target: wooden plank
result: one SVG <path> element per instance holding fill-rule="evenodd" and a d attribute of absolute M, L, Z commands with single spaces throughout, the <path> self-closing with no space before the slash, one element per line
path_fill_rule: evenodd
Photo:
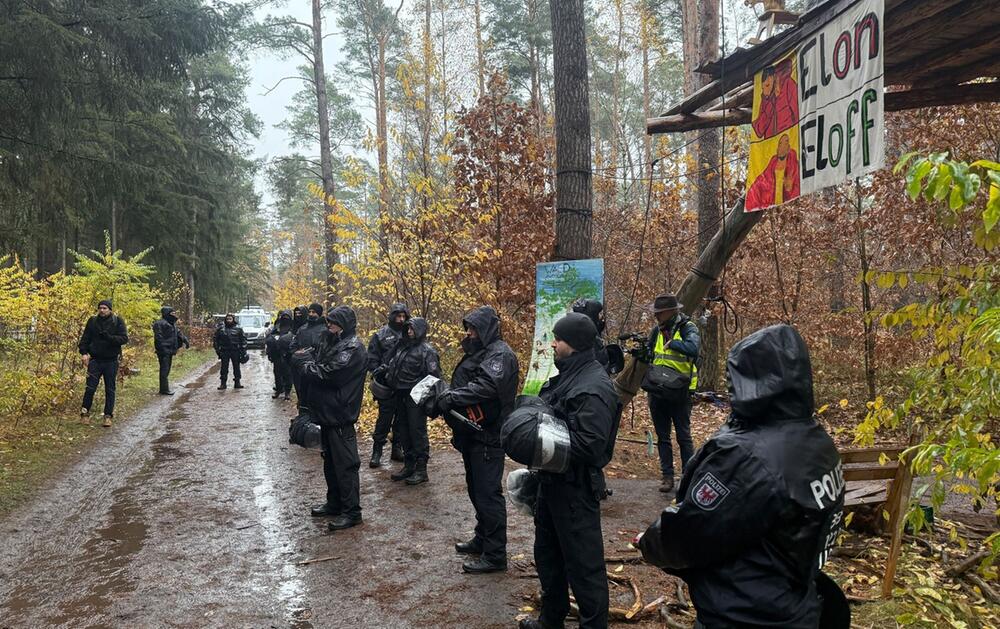
<path fill-rule="evenodd" d="M 891 36 L 902 33 L 914 24 L 933 17 L 957 4 L 961 4 L 968 0 L 936 0 L 932 1 L 922 0 L 909 0 L 902 2 L 898 2 L 890 9 L 890 3 L 886 3 L 884 14 L 885 20 L 885 35 L 887 39 Z"/>
<path fill-rule="evenodd" d="M 896 460 L 901 453 L 903 452 L 904 448 L 900 447 L 888 446 L 884 447 L 858 448 L 840 450 L 841 460 L 844 464 L 868 462 L 875 462 L 879 460 L 881 454 L 883 453 L 892 460 Z"/>
<path fill-rule="evenodd" d="M 885 92 L 885 110 L 889 112 L 931 107 L 969 104 L 983 102 L 1000 102 L 1000 81 L 959 85 L 944 85 L 939 87 L 889 92 Z M 750 123 L 752 114 L 748 108 L 729 110 L 723 116 L 718 112 L 700 112 L 692 114 L 674 115 L 647 119 L 647 134 L 667 133 L 725 126 L 736 126 Z M 994 65 L 1000 72 L 1000 62 L 994 61 Z"/>
<path fill-rule="evenodd" d="M 919 82 L 919 77 L 934 74 L 944 68 L 964 66 L 986 59 L 995 59 L 1000 49 L 1000 40 L 998 36 L 996 24 L 992 24 L 971 37 L 963 39 L 960 44 L 937 50 L 931 58 L 921 56 L 916 59 L 886 66 L 886 84 L 896 84 L 902 82 Z"/>
<path fill-rule="evenodd" d="M 853 499 L 849 501 L 845 499 L 844 508 L 876 504 L 884 504 L 888 498 L 884 492 L 883 494 L 874 496 L 869 496 Z"/>
<path fill-rule="evenodd" d="M 858 467 L 847 467 L 843 468 L 843 477 L 845 481 L 889 480 L 895 478 L 899 462 L 895 461 L 882 466 L 862 465 Z"/>
<path fill-rule="evenodd" d="M 884 481 L 861 481 L 859 482 L 848 482 L 845 486 L 845 500 L 863 497 L 878 493 L 886 493 L 889 484 Z"/>
<path fill-rule="evenodd" d="M 886 60 L 892 63 L 897 63 L 897 59 L 909 57 L 915 48 L 914 43 L 935 37 L 938 33 L 947 30 L 949 24 L 974 25 L 980 21 L 983 15 L 988 15 L 1000 8 L 1000 0 L 975 0 L 956 4 L 946 10 L 924 19 L 902 31 L 891 34 L 887 30 L 885 40 L 885 48 Z M 923 4 L 931 5 L 935 3 L 925 1 Z M 886 23 L 891 24 L 887 18 Z"/>
<path fill-rule="evenodd" d="M 911 462 L 907 456 L 899 467 L 898 474 L 894 480 L 886 502 L 889 512 L 889 520 L 891 539 L 888 559 L 882 586 L 882 598 L 891 598 L 896 570 L 901 546 L 904 510 L 909 501 L 911 492 L 912 476 Z M 914 432 L 909 439 L 909 445 L 914 446 L 922 441 L 922 435 Z"/>

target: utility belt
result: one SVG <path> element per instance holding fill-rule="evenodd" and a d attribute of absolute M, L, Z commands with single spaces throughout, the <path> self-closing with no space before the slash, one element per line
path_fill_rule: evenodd
<path fill-rule="evenodd" d="M 567 485 L 577 490 L 591 492 L 598 501 L 605 499 L 608 494 L 605 477 L 602 469 L 582 464 L 571 465 L 569 469 L 563 474 L 542 471 L 538 472 L 539 482 L 548 487 L 554 487 L 560 485 Z"/>

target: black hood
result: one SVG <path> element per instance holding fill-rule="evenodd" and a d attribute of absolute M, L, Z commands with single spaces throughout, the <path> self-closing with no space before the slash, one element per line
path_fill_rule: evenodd
<path fill-rule="evenodd" d="M 171 323 L 175 322 L 177 319 L 176 315 L 174 315 L 174 308 L 167 306 L 161 307 L 161 317 Z"/>
<path fill-rule="evenodd" d="M 594 324 L 599 334 L 602 333 L 605 327 L 605 322 L 600 315 L 604 309 L 603 305 L 600 301 L 593 299 L 586 299 L 582 298 L 575 301 L 572 305 L 572 311 L 583 314 L 590 318 Z"/>
<path fill-rule="evenodd" d="M 406 325 L 414 330 L 414 336 L 411 340 L 407 334 L 404 338 L 407 342 L 414 344 L 418 344 L 424 341 L 429 330 L 429 326 L 426 319 L 419 317 L 409 319 Z"/>
<path fill-rule="evenodd" d="M 387 317 L 387 322 L 391 325 L 396 315 L 400 313 L 404 314 L 408 321 L 411 317 L 410 312 L 405 303 L 393 303 L 390 307 Z"/>
<path fill-rule="evenodd" d="M 814 403 L 811 365 L 807 347 L 799 333 L 791 326 L 780 324 L 762 329 L 735 343 L 726 362 L 733 417 L 745 422 L 810 418 L 814 411 Z"/>
<path fill-rule="evenodd" d="M 294 318 L 291 310 L 281 310 L 277 319 L 279 321 L 284 319 L 290 321 Z"/>
<path fill-rule="evenodd" d="M 294 321 L 305 321 L 307 314 L 307 308 L 305 305 L 302 305 L 294 307 L 292 315 Z"/>
<path fill-rule="evenodd" d="M 355 334 L 357 323 L 355 312 L 349 306 L 338 306 L 329 311 L 326 316 L 326 320 L 335 324 L 342 328 L 341 338 L 349 337 Z"/>
<path fill-rule="evenodd" d="M 495 341 L 502 338 L 500 332 L 499 326 L 500 320 L 495 310 L 489 306 L 481 306 L 471 311 L 463 320 L 463 324 L 466 328 L 471 327 L 475 329 L 483 346 L 486 347 Z"/>

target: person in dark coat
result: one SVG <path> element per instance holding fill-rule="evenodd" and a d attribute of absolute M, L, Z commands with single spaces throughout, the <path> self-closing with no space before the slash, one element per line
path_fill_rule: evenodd
<path fill-rule="evenodd" d="M 293 353 L 301 349 L 317 349 L 321 338 L 327 328 L 326 323 L 322 316 L 324 311 L 323 305 L 313 302 L 306 310 L 306 320 L 295 332 L 290 348 Z M 298 372 L 293 369 L 293 384 L 295 388 L 298 407 L 300 412 L 309 410 L 307 403 L 308 393 L 306 389 L 308 384 L 300 378 Z"/>
<path fill-rule="evenodd" d="M 526 619 L 519 624 L 522 629 L 540 629 L 562 627 L 570 608 L 568 584 L 578 603 L 580 627 L 608 627 L 609 597 L 599 504 L 606 491 L 603 468 L 611 460 L 620 409 L 620 400 L 606 371 L 595 358 L 594 348 L 598 330 L 589 317 L 581 313 L 570 313 L 555 323 L 552 346 L 558 373 L 544 385 L 539 395 L 554 411 L 556 417 L 566 422 L 570 436 L 569 470 L 562 474 L 539 471 L 539 489 L 535 512 L 534 556 L 542 589 L 542 602 L 539 620 Z"/>
<path fill-rule="evenodd" d="M 694 452 L 690 426 L 691 396 L 697 385 L 697 361 L 700 349 L 700 335 L 696 324 L 680 310 L 684 305 L 679 303 L 675 295 L 665 294 L 657 296 L 650 308 L 658 323 L 649 333 L 648 348 L 653 358 L 652 369 L 658 366 L 676 371 L 690 380 L 687 387 L 664 393 L 648 393 L 649 410 L 657 437 L 662 481 L 659 490 L 665 494 L 674 490 L 674 476 L 673 449 L 671 443 L 671 427 L 673 427 L 680 452 L 682 473 Z"/>
<path fill-rule="evenodd" d="M 476 514 L 475 536 L 469 541 L 456 544 L 456 553 L 480 556 L 464 561 L 463 570 L 471 574 L 506 570 L 506 506 L 501 487 L 505 455 L 500 443 L 500 425 L 513 409 L 518 387 L 519 369 L 516 355 L 501 337 L 499 316 L 491 306 L 481 306 L 468 314 L 462 322 L 467 334 L 461 344 L 465 355 L 453 371 L 450 389 L 438 398 L 436 406 L 453 430 L 452 445 L 462 453 L 466 476 L 467 490 Z M 449 417 L 448 411 L 453 409 L 479 423 L 484 430 L 477 431 Z"/>
<path fill-rule="evenodd" d="M 217 328 L 213 340 L 213 347 L 221 362 L 219 390 L 226 390 L 230 363 L 232 367 L 234 380 L 234 389 L 240 389 L 244 388 L 241 382 L 241 361 L 247 350 L 247 341 L 243 329 L 237 325 L 235 314 L 227 313 L 223 325 Z"/>
<path fill-rule="evenodd" d="M 583 298 L 575 301 L 572 305 L 572 312 L 583 314 L 590 318 L 596 329 L 596 336 L 593 348 L 596 360 L 607 370 L 609 369 L 609 358 L 607 349 L 603 338 L 603 334 L 606 327 L 604 311 L 604 307 L 601 301 L 594 299 L 587 299 Z"/>
<path fill-rule="evenodd" d="M 279 315 L 274 325 L 271 329 L 265 342 L 265 352 L 272 365 L 274 380 L 274 392 L 271 399 L 275 399 L 283 395 L 285 400 L 290 399 L 290 393 L 292 385 L 290 358 L 290 350 L 293 337 L 292 331 L 293 317 L 291 310 L 282 310 Z"/>
<path fill-rule="evenodd" d="M 298 330 L 306 323 L 308 315 L 308 309 L 305 305 L 295 306 L 292 312 L 292 334 L 297 334 Z"/>
<path fill-rule="evenodd" d="M 395 403 L 399 414 L 396 424 L 396 438 L 401 442 L 404 455 L 404 467 L 390 476 L 393 481 L 404 480 L 409 486 L 427 482 L 427 463 L 429 456 L 429 444 L 427 430 L 427 416 L 422 408 L 415 403 L 410 396 L 413 386 L 429 375 L 441 378 L 438 352 L 426 339 L 428 325 L 425 319 L 417 317 L 408 320 L 405 325 L 403 338 L 399 343 L 387 369 L 385 383 L 394 390 Z"/>
<path fill-rule="evenodd" d="M 637 542 L 646 561 L 687 582 L 700 628 L 779 627 L 791 629 L 818 628 L 822 603 L 817 593 L 817 579 L 826 579 L 819 572 L 834 546 L 843 516 L 844 484 L 840 457 L 831 438 L 815 419 L 811 367 L 807 347 L 794 328 L 780 324 L 759 330 L 734 345 L 726 361 L 733 412 L 725 425 L 705 443 L 692 460 L 679 485 L 677 505 L 666 508 Z"/>
<path fill-rule="evenodd" d="M 393 303 L 387 315 L 387 322 L 371 336 L 367 349 L 369 370 L 375 378 L 380 378 L 385 373 L 405 330 L 405 324 L 410 318 L 410 312 L 405 303 Z M 373 448 L 369 467 L 380 467 L 384 446 L 392 430 L 392 445 L 391 458 L 398 461 L 403 460 L 402 449 L 402 440 L 397 439 L 397 425 L 404 414 L 405 410 L 399 407 L 398 399 L 394 395 L 391 399 L 377 400 L 378 414 L 373 432 Z"/>
<path fill-rule="evenodd" d="M 154 343 L 154 350 L 157 357 L 159 368 L 159 395 L 173 395 L 174 393 L 169 386 L 169 374 L 171 370 L 173 357 L 177 354 L 181 347 L 190 348 L 189 340 L 176 325 L 178 319 L 172 307 L 164 305 L 161 309 L 161 318 L 152 324 Z"/>
<path fill-rule="evenodd" d="M 306 401 L 321 429 L 324 471 L 327 487 L 326 502 L 312 509 L 312 516 L 335 516 L 328 526 L 330 530 L 345 529 L 361 523 L 359 467 L 360 463 L 355 426 L 360 413 L 367 370 L 367 359 L 364 346 L 356 334 L 356 315 L 350 307 L 338 306 L 330 311 L 326 317 L 327 329 L 322 336 L 318 348 L 299 349 L 293 356 L 293 366 L 307 384 L 308 397 Z"/>
<path fill-rule="evenodd" d="M 125 322 L 113 312 L 111 300 L 102 300 L 98 303 L 97 314 L 90 317 L 86 323 L 77 347 L 87 370 L 86 383 L 81 412 L 81 424 L 90 425 L 90 411 L 98 384 L 103 377 L 104 382 L 105 396 L 103 422 L 103 427 L 111 427 L 114 411 L 116 392 L 116 380 L 122 348 L 129 341 Z"/>

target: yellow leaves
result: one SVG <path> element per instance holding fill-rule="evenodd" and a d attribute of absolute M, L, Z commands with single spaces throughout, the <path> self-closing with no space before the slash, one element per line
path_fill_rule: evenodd
<path fill-rule="evenodd" d="M 817 415 L 821 415 L 826 412 L 829 408 L 831 404 L 823 404 L 817 411 Z"/>
<path fill-rule="evenodd" d="M 841 399 L 839 402 L 839 406 L 841 409 L 845 409 L 849 406 L 849 401 L 846 399 Z"/>

